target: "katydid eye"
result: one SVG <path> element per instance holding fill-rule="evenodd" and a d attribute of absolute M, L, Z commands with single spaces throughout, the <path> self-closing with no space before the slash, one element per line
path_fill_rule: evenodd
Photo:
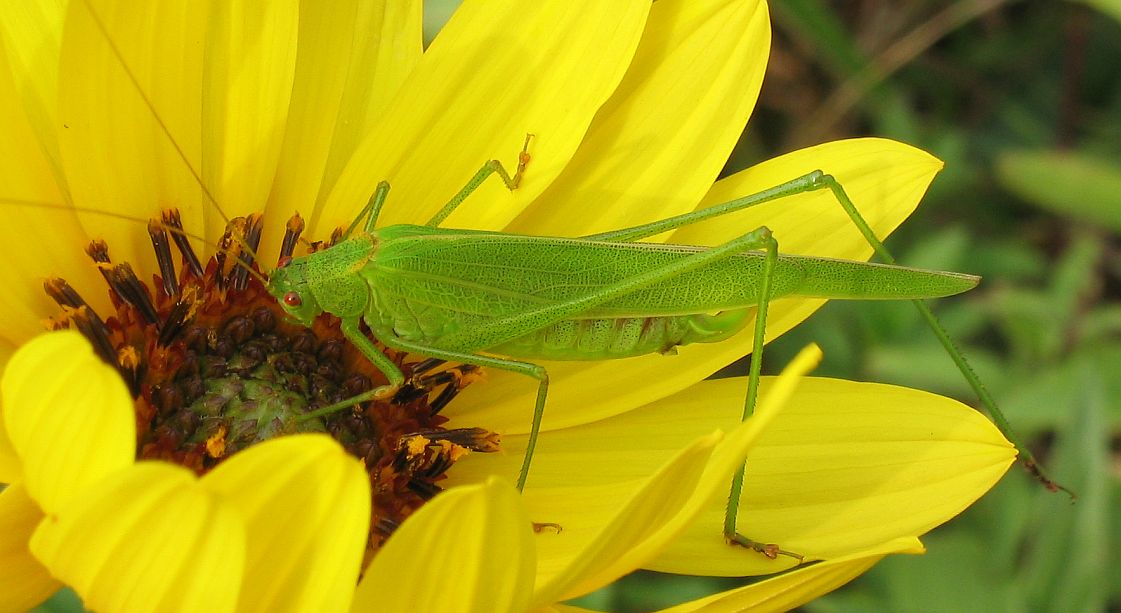
<path fill-rule="evenodd" d="M 286 293 L 283 297 L 283 301 L 287 306 L 294 307 L 299 307 L 302 303 L 302 299 L 299 293 L 294 291 L 291 291 Z"/>

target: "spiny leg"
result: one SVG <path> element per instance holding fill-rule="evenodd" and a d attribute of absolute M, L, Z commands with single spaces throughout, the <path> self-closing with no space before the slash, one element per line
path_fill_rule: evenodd
<path fill-rule="evenodd" d="M 707 219 L 724 215 L 781 198 L 825 188 L 822 171 L 816 170 L 771 188 L 733 200 L 703 209 L 632 227 L 581 237 L 588 240 L 603 241 L 630 242 L 696 223 Z"/>
<path fill-rule="evenodd" d="M 494 159 L 487 161 L 458 193 L 441 208 L 425 225 L 431 227 L 437 227 L 492 174 L 496 174 L 501 178 L 508 189 L 512 191 L 518 187 L 523 176 L 527 165 L 530 160 L 528 149 L 533 134 L 527 134 L 521 151 L 518 158 L 518 163 L 515 171 L 512 175 L 506 170 L 501 161 Z"/>
<path fill-rule="evenodd" d="M 634 227 L 583 237 L 592 240 L 615 241 L 633 241 L 704 220 L 741 210 L 780 198 L 822 189 L 829 189 L 866 240 L 886 263 L 895 264 L 895 259 L 876 236 L 836 179 L 820 170 L 816 170 L 764 191 L 701 210 Z M 1000 430 L 1016 447 L 1027 470 L 1050 490 L 1070 491 L 1049 478 L 1021 439 L 1013 432 L 1007 419 L 995 401 L 924 301 L 913 300 L 917 309 L 965 378 Z"/>
<path fill-rule="evenodd" d="M 751 417 L 757 403 L 765 338 L 766 321 L 771 297 L 774 273 L 778 257 L 778 245 L 775 239 L 768 235 L 765 245 L 766 253 L 762 275 L 759 282 L 759 297 L 754 328 L 753 345 L 746 396 L 741 422 Z M 737 527 L 738 512 L 745 474 L 745 467 L 741 466 L 732 480 L 725 516 L 724 535 L 727 542 L 745 547 L 763 554 L 772 559 L 781 554 L 803 560 L 801 555 L 783 550 L 776 545 L 756 541 L 739 533 Z"/>
<path fill-rule="evenodd" d="M 931 330 L 967 381 L 1001 433 L 1011 441 L 1017 450 L 1024 465 L 1033 476 L 1051 491 L 1062 490 L 1073 497 L 1074 495 L 1069 489 L 1055 482 L 1048 477 L 1030 450 L 1014 432 L 1009 422 L 978 376 L 924 300 L 914 299 L 913 303 Z M 828 187 L 851 220 L 875 252 L 885 263 L 895 264 L 896 260 L 877 237 L 867 222 L 859 212 L 839 182 L 832 175 L 822 174 L 818 179 L 820 186 Z"/>

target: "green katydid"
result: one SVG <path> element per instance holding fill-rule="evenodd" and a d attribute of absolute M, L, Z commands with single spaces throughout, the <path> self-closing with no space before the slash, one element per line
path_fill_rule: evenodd
<path fill-rule="evenodd" d="M 849 299 L 912 299 L 1006 436 L 1014 441 L 1024 462 L 1049 488 L 1056 486 L 1041 475 L 1030 452 L 1012 435 L 1007 421 L 921 299 L 953 295 L 976 286 L 977 276 L 898 267 L 835 179 L 817 170 L 772 188 L 710 208 L 635 227 L 578 238 L 553 238 L 439 228 L 440 223 L 492 174 L 498 174 L 509 189 L 516 189 L 528 158 L 524 149 L 516 172 L 511 175 L 493 159 L 424 226 L 397 225 L 376 229 L 378 215 L 390 191 L 383 181 L 338 245 L 294 259 L 270 273 L 268 290 L 293 317 L 308 326 L 322 311 L 336 315 L 348 340 L 387 377 L 387 384 L 340 404 L 318 410 L 318 415 L 373 398 L 388 397 L 406 381 L 402 373 L 359 328 L 363 319 L 378 340 L 391 348 L 441 359 L 520 372 L 539 381 L 527 449 L 516 484 L 525 487 L 547 397 L 548 374 L 534 359 L 602 360 L 669 350 L 675 345 L 724 340 L 754 321 L 754 348 L 745 400 L 745 420 L 756 404 L 767 310 L 771 300 L 791 296 Z M 886 265 L 779 254 L 777 239 L 764 226 L 716 247 L 639 243 L 633 241 L 779 198 L 828 188 Z M 725 525 L 726 538 L 771 556 L 784 552 L 738 535 L 735 519 L 743 471 L 733 481 Z M 89 2 L 89 13 L 150 111 L 159 118 L 151 101 L 141 87 Z M 222 211 L 181 149 L 175 147 L 211 205 Z M 158 123 L 170 141 L 176 142 L 163 122 Z M 502 264 L 519 261 L 517 269 Z"/>
<path fill-rule="evenodd" d="M 817 170 L 767 190 L 706 209 L 638 226 L 579 238 L 559 238 L 440 228 L 439 224 L 491 174 L 497 174 L 511 191 L 517 187 L 529 157 L 524 148 L 514 174 L 492 159 L 426 225 L 395 225 L 376 229 L 378 215 L 389 194 L 389 183 L 380 183 L 370 201 L 339 242 L 329 249 L 288 260 L 270 274 L 268 288 L 290 315 L 307 326 L 324 311 L 338 317 L 345 336 L 387 377 L 387 384 L 342 403 L 320 409 L 307 417 L 322 415 L 369 399 L 390 397 L 406 382 L 403 373 L 359 328 L 364 320 L 375 338 L 389 348 L 444 360 L 497 368 L 523 374 L 539 382 L 526 452 L 516 483 L 521 490 L 526 484 L 547 398 L 548 373 L 532 360 L 605 360 L 668 351 L 680 344 L 724 341 L 754 320 L 755 355 L 751 364 L 743 419 L 750 415 L 756 401 L 767 310 L 770 300 L 785 297 L 849 299 L 912 299 L 929 316 L 921 299 L 948 296 L 974 288 L 978 276 L 861 262 L 779 254 L 777 241 L 764 226 L 714 248 L 633 241 L 782 197 L 829 188 L 884 259 L 890 259 L 834 177 Z M 729 540 L 772 556 L 784 551 L 739 535 L 734 522 L 743 475 L 735 478 L 724 531 Z M 939 338 L 949 339 L 930 316 Z M 956 349 L 951 349 L 957 363 L 963 364 Z M 999 426 L 1007 426 L 997 411 Z"/>

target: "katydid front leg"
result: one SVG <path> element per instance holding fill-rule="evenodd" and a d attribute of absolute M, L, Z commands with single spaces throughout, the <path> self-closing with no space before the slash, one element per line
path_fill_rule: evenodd
<path fill-rule="evenodd" d="M 530 160 L 528 149 L 533 134 L 527 134 L 518 158 L 518 162 L 515 172 L 511 175 L 506 169 L 500 160 L 494 159 L 487 161 L 458 193 L 449 200 L 425 225 L 431 227 L 437 227 L 485 181 L 491 174 L 496 174 L 501 178 L 508 189 L 512 192 L 519 186 L 527 165 Z"/>

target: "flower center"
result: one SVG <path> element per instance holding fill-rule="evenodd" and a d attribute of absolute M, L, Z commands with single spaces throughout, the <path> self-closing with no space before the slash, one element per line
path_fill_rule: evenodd
<path fill-rule="evenodd" d="M 373 493 L 371 546 L 376 548 L 408 515 L 441 490 L 438 483 L 455 462 L 470 451 L 496 452 L 499 437 L 481 428 L 447 429 L 439 411 L 478 375 L 472 366 L 444 369 L 441 360 L 410 361 L 409 355 L 393 356 L 410 379 L 392 400 L 367 402 L 324 416 L 313 416 L 315 409 L 343 402 L 384 382 L 384 377 L 343 337 L 337 318 L 324 314 L 309 328 L 290 321 L 262 283 L 253 258 L 263 225 L 260 214 L 235 220 L 221 242 L 222 249 L 203 266 L 186 238 L 177 211 L 166 211 L 161 221 L 151 221 L 149 231 L 160 272 L 154 279 L 154 294 L 127 263 L 113 264 L 106 243 L 95 241 L 87 249 L 109 286 L 114 313 L 103 320 L 63 279 L 48 279 L 44 289 L 64 310 L 51 326 L 77 328 L 90 340 L 101 357 L 120 371 L 136 400 L 139 458 L 170 460 L 202 474 L 233 453 L 274 436 L 302 432 L 326 432 L 367 465 Z M 280 259 L 291 257 L 304 226 L 298 215 L 287 223 Z M 183 258 L 177 275 L 170 244 L 176 245 Z M 312 250 L 330 247 L 314 242 Z"/>

